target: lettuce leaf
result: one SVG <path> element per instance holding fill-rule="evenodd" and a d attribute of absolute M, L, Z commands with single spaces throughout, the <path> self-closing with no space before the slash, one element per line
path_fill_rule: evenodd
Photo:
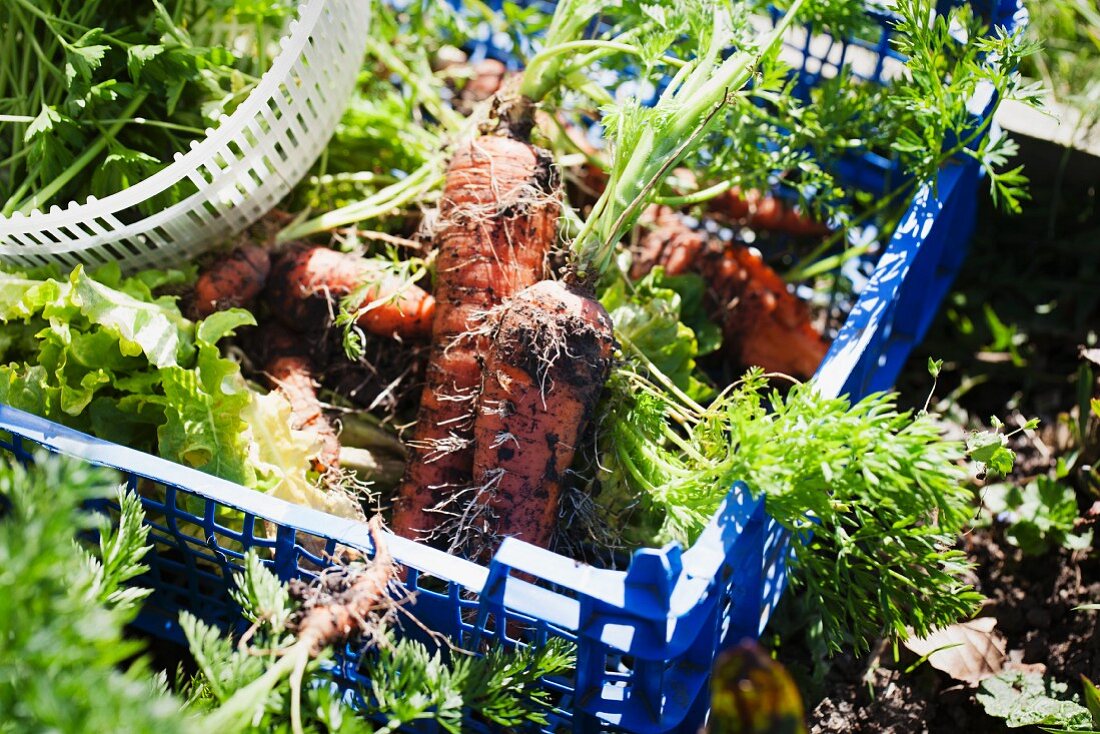
<path fill-rule="evenodd" d="M 80 265 L 65 277 L 46 271 L 0 274 L 0 341 L 7 364 L 0 366 L 0 402 L 142 450 L 159 450 L 162 456 L 249 486 L 255 482 L 255 473 L 248 461 L 247 425 L 241 416 L 252 396 L 235 362 L 222 357 L 215 343 L 242 325 L 256 323 L 250 313 L 238 310 L 220 313 L 196 326 L 181 314 L 173 298 L 153 296 L 156 287 L 184 282 L 187 276 L 181 271 L 149 271 L 124 279 L 116 266 L 103 267 L 91 275 Z"/>
<path fill-rule="evenodd" d="M 657 267 L 637 283 L 627 284 L 624 279 L 617 279 L 602 292 L 600 301 L 608 311 L 614 325 L 616 337 L 623 346 L 624 354 L 628 360 L 639 362 L 642 373 L 656 369 L 694 400 L 702 401 L 714 396 L 714 389 L 697 370 L 695 360 L 702 352 L 694 330 L 682 322 L 684 301 L 679 291 L 669 286 L 662 268 Z M 696 319 L 707 340 L 705 347 L 712 351 L 720 341 L 720 334 L 707 328 L 705 319 Z M 677 285 L 690 292 L 691 277 L 680 276 Z M 702 289 L 698 289 L 699 303 L 690 303 L 697 311 L 691 315 L 697 317 L 701 309 Z"/>
<path fill-rule="evenodd" d="M 286 501 L 315 508 L 342 517 L 356 519 L 361 516 L 361 509 L 353 499 L 339 492 L 323 490 L 309 473 L 310 461 L 319 451 L 321 447 L 317 434 L 291 429 L 292 411 L 290 403 L 281 393 L 274 392 L 264 395 L 254 393 L 243 415 L 250 428 L 252 443 L 249 459 L 257 474 L 257 488 Z"/>
<path fill-rule="evenodd" d="M 0 403 L 16 407 L 112 441 L 136 448 L 299 504 L 353 519 L 363 517 L 357 501 L 345 493 L 324 489 L 310 466 L 320 447 L 315 435 L 293 429 L 291 404 L 279 394 L 260 394 L 245 381 L 236 362 L 222 356 L 217 344 L 237 329 L 257 323 L 251 313 L 237 308 L 217 313 L 195 324 L 181 314 L 173 297 L 155 297 L 157 288 L 181 284 L 190 276 L 182 271 L 148 271 L 124 278 L 115 265 L 89 273 L 79 266 L 65 277 L 50 269 L 19 273 L 0 273 L 0 360 Z M 222 520 L 232 527 L 238 518 L 228 517 Z"/>

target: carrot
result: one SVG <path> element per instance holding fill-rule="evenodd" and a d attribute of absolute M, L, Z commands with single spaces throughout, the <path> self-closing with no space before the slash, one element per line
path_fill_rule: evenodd
<path fill-rule="evenodd" d="M 273 312 L 287 327 L 297 330 L 308 330 L 326 322 L 334 310 L 330 299 L 339 299 L 365 287 L 357 324 L 368 332 L 382 336 L 397 336 L 404 339 L 421 339 L 429 334 L 435 309 L 435 299 L 421 288 L 393 275 L 379 262 L 317 246 L 293 245 L 285 250 L 274 263 L 267 291 L 267 300 Z"/>
<path fill-rule="evenodd" d="M 496 59 L 486 58 L 471 65 L 472 77 L 462 88 L 460 95 L 461 100 L 468 109 L 475 104 L 487 100 L 499 91 L 504 81 L 507 70 L 505 64 Z"/>
<path fill-rule="evenodd" d="M 293 734 L 303 734 L 301 719 L 301 689 L 308 662 L 327 648 L 335 648 L 355 638 L 369 638 L 379 634 L 378 611 L 388 612 L 396 604 L 387 594 L 394 579 L 396 567 L 384 541 L 380 520 L 376 515 L 369 524 L 375 555 L 369 564 L 344 568 L 343 574 L 325 574 L 318 585 L 308 586 L 300 582 L 291 582 L 289 592 L 301 602 L 301 610 L 292 617 L 287 627 L 297 635 L 294 643 L 276 652 L 281 658 L 258 678 L 237 691 L 203 721 L 209 731 L 243 729 L 284 678 L 289 679 L 291 691 L 291 723 Z"/>
<path fill-rule="evenodd" d="M 756 230 L 772 231 L 796 236 L 815 237 L 824 236 L 830 232 L 828 225 L 817 221 L 784 202 L 778 197 L 753 190 L 743 192 L 736 186 L 710 200 L 707 207 L 710 214 L 744 224 Z"/>
<path fill-rule="evenodd" d="M 707 243 L 706 235 L 685 225 L 678 211 L 668 206 L 651 206 L 644 212 L 640 221 L 644 224 L 649 223 L 654 226 L 640 238 L 638 249 L 631 264 L 631 277 L 636 280 L 642 278 L 656 265 L 662 265 L 667 275 L 679 275 L 694 268 Z"/>
<path fill-rule="evenodd" d="M 829 348 L 829 343 L 812 327 L 808 306 L 790 292 L 784 280 L 751 249 L 730 243 L 720 251 L 710 253 L 700 266 L 709 287 L 714 309 L 718 314 L 723 333 L 723 349 L 730 360 L 739 364 L 760 366 L 769 372 L 779 372 L 802 378 L 808 378 L 813 375 Z"/>
<path fill-rule="evenodd" d="M 782 278 L 750 249 L 733 243 L 709 242 L 705 234 L 687 226 L 679 212 L 668 207 L 651 207 L 644 216 L 656 225 L 641 238 L 631 269 L 631 278 L 639 279 L 659 264 L 669 276 L 692 272 L 702 275 L 707 284 L 707 303 L 710 316 L 723 329 L 723 350 L 730 361 L 743 366 L 759 366 L 770 372 L 780 372 L 807 379 L 814 373 L 828 349 L 828 344 L 811 325 L 808 307 L 790 292 Z"/>
<path fill-rule="evenodd" d="M 314 656 L 327 647 L 339 645 L 364 632 L 364 624 L 377 609 L 389 606 L 390 602 L 386 594 L 387 587 L 395 578 L 395 565 L 382 537 L 380 517 L 376 516 L 370 520 L 370 533 L 377 553 L 368 566 L 345 569 L 340 577 L 329 575 L 320 586 L 308 586 L 302 582 L 292 583 L 288 591 L 301 602 L 301 610 L 292 617 L 288 626 L 297 636 L 297 643 L 308 646 Z"/>
<path fill-rule="evenodd" d="M 488 342 L 486 313 L 543 276 L 547 254 L 555 238 L 558 211 L 557 178 L 546 153 L 522 140 L 496 134 L 479 136 L 456 152 L 448 169 L 435 239 L 438 245 L 436 297 L 437 303 L 432 331 L 433 342 L 414 435 L 409 442 L 411 454 L 394 508 L 394 527 L 400 534 L 414 538 L 433 531 L 438 524 L 431 510 L 445 502 L 454 489 L 469 485 L 472 478 L 475 401 L 481 384 L 481 364 Z"/>
<path fill-rule="evenodd" d="M 293 422 L 291 428 L 315 433 L 321 443 L 321 449 L 314 461 L 314 469 L 323 473 L 338 466 L 340 457 L 340 446 L 335 429 L 324 414 L 317 392 L 313 365 L 309 355 L 309 349 L 302 338 L 270 323 L 266 333 L 266 350 L 265 376 L 271 388 L 279 390 L 291 404 Z"/>
<path fill-rule="evenodd" d="M 215 312 L 234 307 L 249 307 L 265 286 L 271 267 L 268 251 L 255 245 L 245 244 L 235 249 L 226 256 L 215 261 L 196 279 L 190 311 L 198 318 L 205 318 Z"/>
<path fill-rule="evenodd" d="M 563 479 L 609 375 L 614 342 L 611 317 L 588 288 L 545 280 L 522 291 L 508 303 L 498 322 L 486 360 L 475 426 L 474 476 L 479 479 L 493 520 L 493 534 L 513 536 L 546 548 L 554 532 Z M 484 556 L 492 546 L 475 549 L 475 555 Z"/>

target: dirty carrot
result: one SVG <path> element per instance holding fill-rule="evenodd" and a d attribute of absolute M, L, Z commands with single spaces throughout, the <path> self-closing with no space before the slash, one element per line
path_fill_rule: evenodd
<path fill-rule="evenodd" d="M 480 135 L 457 151 L 449 166 L 435 238 L 438 247 L 436 295 L 437 303 L 432 332 L 432 348 L 415 431 L 409 443 L 411 455 L 395 506 L 394 527 L 401 534 L 415 538 L 440 524 L 430 511 L 444 501 L 455 488 L 469 484 L 472 475 L 474 402 L 481 383 L 481 364 L 488 339 L 486 315 L 522 289 L 542 279 L 547 254 L 555 238 L 558 211 L 557 178 L 546 153 L 524 141 L 501 134 Z"/>
<path fill-rule="evenodd" d="M 191 310 L 197 318 L 204 318 L 215 312 L 235 307 L 249 307 L 264 288 L 270 272 L 270 259 L 267 249 L 251 244 L 245 244 L 235 249 L 226 256 L 215 261 L 199 275 L 194 287 Z"/>
<path fill-rule="evenodd" d="M 716 217 L 729 219 L 746 225 L 758 231 L 772 231 L 799 237 L 818 237 L 826 235 L 830 232 L 829 226 L 812 218 L 794 206 L 785 202 L 779 197 L 753 190 L 743 192 L 735 186 L 709 200 L 707 207 L 709 213 Z"/>
<path fill-rule="evenodd" d="M 710 251 L 700 264 L 700 270 L 709 287 L 709 297 L 723 332 L 723 349 L 730 361 L 743 366 L 758 366 L 769 372 L 777 372 L 804 379 L 814 374 L 829 348 L 829 344 L 812 325 L 807 305 L 791 293 L 786 283 L 754 250 L 730 242 L 716 251 Z"/>
<path fill-rule="evenodd" d="M 652 226 L 640 239 L 631 263 L 630 277 L 636 280 L 642 278 L 655 266 L 662 266 L 666 275 L 680 275 L 693 269 L 707 244 L 706 234 L 687 226 L 677 210 L 663 205 L 653 205 L 642 214 L 641 223 Z"/>
<path fill-rule="evenodd" d="M 474 476 L 480 479 L 495 531 L 489 535 L 510 535 L 547 548 L 555 528 L 562 483 L 609 374 L 614 343 L 612 323 L 606 310 L 586 287 L 547 280 L 524 290 L 508 304 L 494 333 L 486 363 L 475 428 Z M 492 547 L 473 548 L 474 555 L 482 555 Z"/>
<path fill-rule="evenodd" d="M 388 588 L 395 578 L 395 565 L 385 542 L 378 516 L 370 521 L 370 531 L 375 554 L 369 564 L 349 566 L 339 578 L 334 575 L 324 576 L 324 583 L 309 587 L 296 585 L 290 590 L 302 600 L 301 610 L 289 626 L 296 636 L 295 642 L 277 652 L 281 659 L 253 682 L 238 690 L 216 710 L 204 720 L 204 728 L 210 731 L 233 731 L 244 727 L 257 710 L 265 705 L 270 694 L 285 677 L 291 682 L 291 722 L 293 734 L 303 734 L 301 715 L 301 689 L 306 668 L 310 660 L 327 648 L 332 648 L 355 638 L 370 638 L 378 632 L 372 618 L 381 610 L 391 609 L 394 603 L 388 596 Z"/>
<path fill-rule="evenodd" d="M 394 528 L 407 537 L 428 537 L 437 534 L 444 518 L 437 510 L 451 502 L 456 491 L 469 488 L 473 479 L 475 404 L 482 385 L 482 368 L 492 327 L 486 316 L 524 288 L 543 280 L 546 257 L 556 235 L 556 223 L 560 209 L 560 185 L 549 154 L 528 143 L 537 104 L 555 88 L 569 71 L 570 58 L 558 51 L 584 34 L 591 20 L 603 7 L 603 0 L 564 0 L 558 4 L 544 39 L 547 46 L 532 58 L 521 76 L 508 78 L 492 100 L 489 119 L 482 127 L 483 134 L 458 149 L 448 169 L 435 240 L 438 246 L 436 295 L 439 303 L 433 326 L 433 347 L 406 474 L 394 507 Z"/>
<path fill-rule="evenodd" d="M 355 294 L 359 301 L 352 310 L 358 313 L 356 323 L 366 331 L 382 336 L 396 336 L 406 339 L 426 338 L 430 331 L 436 304 L 434 298 L 420 287 L 392 273 L 384 262 L 332 250 L 324 247 L 297 244 L 289 246 L 275 261 L 269 280 L 266 297 L 274 315 L 288 327 L 301 332 L 319 328 L 336 313 L 337 306 L 334 301 Z"/>
<path fill-rule="evenodd" d="M 560 196 L 556 172 L 550 167 L 550 156 L 528 143 L 535 107 L 557 84 L 565 74 L 567 60 L 561 54 L 540 52 L 531 59 L 521 77 L 508 78 L 494 97 L 489 121 L 481 127 L 484 134 L 461 148 L 451 161 L 440 211 L 442 221 L 438 231 L 437 294 L 440 304 L 433 329 L 433 348 L 406 475 L 395 505 L 394 527 L 412 538 L 438 532 L 441 517 L 433 512 L 449 502 L 456 491 L 468 487 L 472 481 L 474 404 L 481 386 L 481 371 L 490 325 L 485 316 L 523 288 L 542 280 L 545 258 L 554 239 Z M 545 38 L 547 51 L 581 37 L 602 3 L 592 0 L 566 0 L 558 5 Z M 484 69 L 494 85 L 500 67 Z"/>
<path fill-rule="evenodd" d="M 702 276 L 707 284 L 706 303 L 710 317 L 723 329 L 722 347 L 728 361 L 741 366 L 758 366 L 769 372 L 776 372 L 806 379 L 813 375 L 830 346 L 812 325 L 808 307 L 792 293 L 782 278 L 754 251 L 739 244 L 710 240 L 705 233 L 688 226 L 679 212 L 667 206 L 651 207 L 644 216 L 655 226 L 642 237 L 631 267 L 631 278 L 640 279 L 655 266 L 662 266 L 668 276 L 692 272 Z"/>

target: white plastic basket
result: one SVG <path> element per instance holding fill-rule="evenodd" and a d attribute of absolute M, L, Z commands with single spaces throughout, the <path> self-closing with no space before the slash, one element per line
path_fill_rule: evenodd
<path fill-rule="evenodd" d="M 56 263 L 71 267 L 81 262 L 92 267 L 115 261 L 125 270 L 164 266 L 193 258 L 221 239 L 237 233 L 266 213 L 300 180 L 328 142 L 344 110 L 362 63 L 370 19 L 370 0 L 305 0 L 288 26 L 273 63 L 249 97 L 202 140 L 192 142 L 191 149 L 156 174 L 100 201 L 91 196 L 85 203 L 51 207 L 49 211 L 0 218 L 0 261 L 24 267 Z M 188 178 L 198 191 L 177 204 L 132 223 L 123 223 L 117 215 L 163 192 Z"/>

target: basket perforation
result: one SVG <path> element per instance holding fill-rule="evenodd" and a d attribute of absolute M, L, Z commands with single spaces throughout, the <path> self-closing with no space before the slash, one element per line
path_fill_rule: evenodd
<path fill-rule="evenodd" d="M 370 15 L 367 4 L 353 0 L 304 0 L 280 43 L 280 50 L 254 90 L 231 115 L 223 116 L 215 129 L 208 129 L 206 139 L 192 142 L 187 153 L 174 155 L 172 164 L 127 189 L 107 197 L 24 215 L 0 218 L 0 261 L 19 267 L 36 266 L 55 261 L 69 268 L 80 262 L 93 267 L 114 261 L 127 271 L 153 266 L 163 267 L 186 261 L 256 221 L 294 186 L 321 152 L 336 126 L 355 81 L 364 50 Z M 188 182 L 195 191 L 177 204 L 148 216 L 133 216 L 139 206 L 182 182 Z M 76 228 L 81 222 L 103 222 L 90 232 Z"/>

